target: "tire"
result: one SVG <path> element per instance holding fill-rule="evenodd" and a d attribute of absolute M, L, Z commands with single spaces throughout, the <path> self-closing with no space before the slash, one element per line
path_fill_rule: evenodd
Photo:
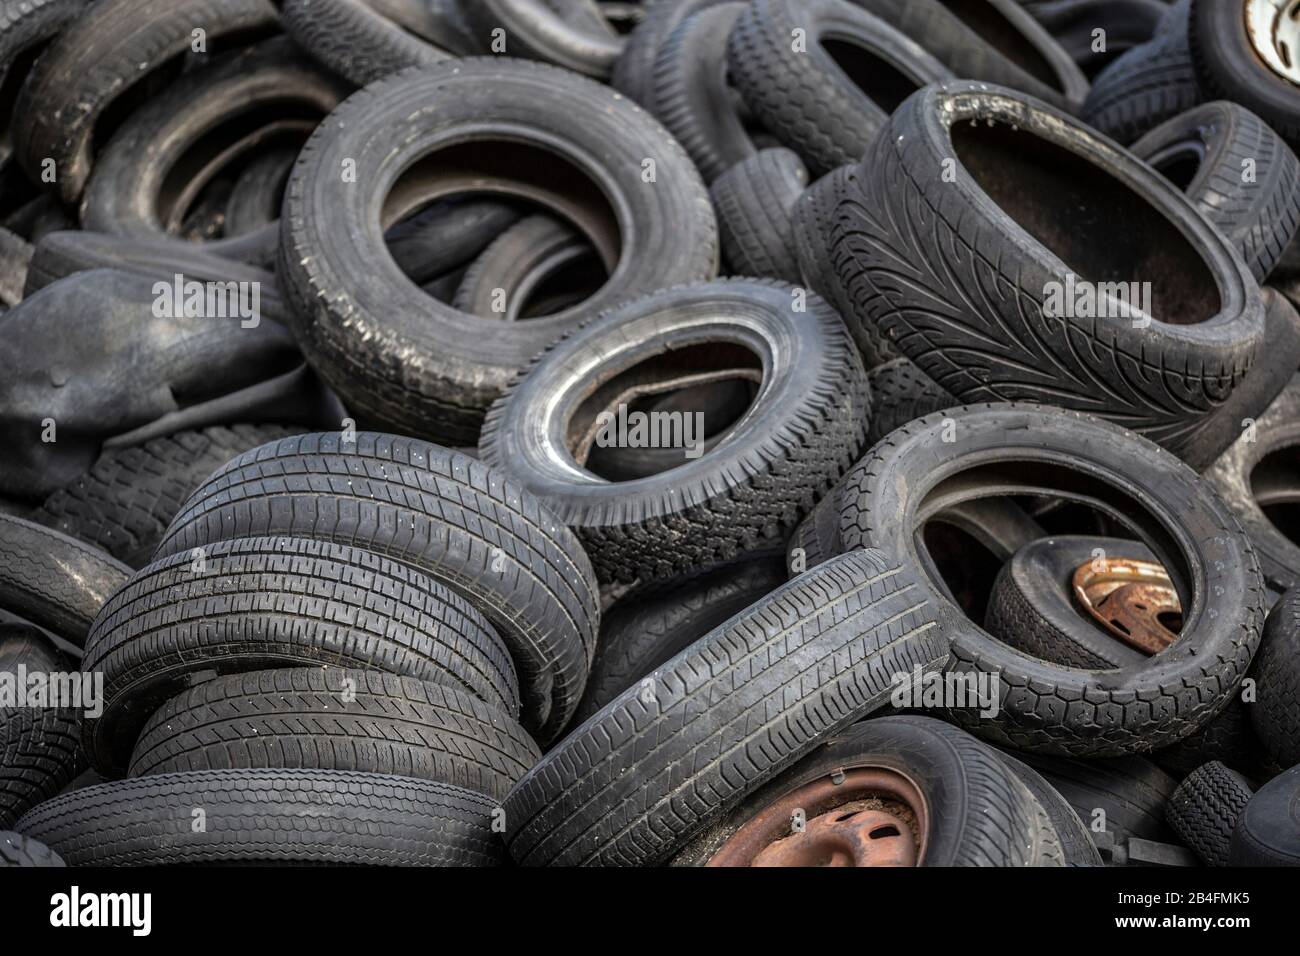
<path fill-rule="evenodd" d="M 923 516 L 975 498 L 1029 494 L 1058 496 L 1108 515 L 1129 536 L 1144 541 L 1167 570 L 1181 598 L 1184 620 L 1178 641 L 1153 658 L 1116 670 L 1097 671 L 1063 666 L 1033 657 L 992 637 L 946 600 L 939 602 L 953 641 L 950 671 L 995 674 L 1000 696 L 998 715 L 984 720 L 973 710 L 957 708 L 949 712 L 958 724 L 1004 747 L 1078 756 L 1117 756 L 1146 752 L 1171 744 L 1205 726 L 1233 697 L 1258 646 L 1263 617 L 1263 582 L 1250 543 L 1220 497 L 1190 469 L 1156 446 L 1114 425 L 1086 415 L 1023 405 L 984 405 L 945 410 L 900 429 L 876 446 L 846 478 L 841 495 L 841 540 L 845 548 L 878 547 L 898 555 L 908 569 L 935 581 L 932 563 L 916 542 Z M 985 462 L 1004 458 L 1013 452 L 1017 468 L 980 471 Z M 1143 489 L 1140 501 L 1130 490 Z"/>
<path fill-rule="evenodd" d="M 592 0 L 570 0 L 569 7 L 587 7 L 585 20 L 545 0 L 480 0 L 467 6 L 467 15 L 478 36 L 491 39 L 497 30 L 503 30 L 506 39 L 505 54 L 539 60 L 599 79 L 607 79 L 623 50 L 624 41 L 605 28 L 596 28 L 595 24 L 604 22 Z"/>
<path fill-rule="evenodd" d="M 859 161 L 898 104 L 918 88 L 954 76 L 921 45 L 887 23 L 846 0 L 755 0 L 737 21 L 728 41 L 727 60 L 731 78 L 764 128 L 801 156 L 816 177 L 845 164 Z M 856 61 L 842 66 L 825 44 L 835 40 L 852 50 Z M 807 47 L 796 49 L 790 38 L 805 30 Z"/>
<path fill-rule="evenodd" d="M 1040 539 L 1017 551 L 999 573 L 990 598 L 984 628 L 993 636 L 1028 655 L 1057 664 L 1089 670 L 1106 670 L 1140 666 L 1151 657 L 1107 632 L 1079 608 L 1073 596 L 1071 580 L 1076 568 L 1095 559 L 1099 549 L 1107 559 L 1156 561 L 1155 555 L 1141 542 L 1085 536 L 1062 536 Z"/>
<path fill-rule="evenodd" d="M 495 240 L 520 220 L 520 214 L 512 205 L 493 199 L 470 199 L 438 203 L 390 227 L 384 235 L 385 244 L 397 267 L 414 283 L 422 285 L 472 263 Z"/>
<path fill-rule="evenodd" d="M 1257 697 L 1250 709 L 1250 716 L 1255 730 L 1263 744 L 1283 767 L 1300 764 L 1300 590 L 1292 589 L 1285 594 L 1270 612 L 1264 630 L 1263 640 L 1252 671 L 1256 679 Z"/>
<path fill-rule="evenodd" d="M 584 721 L 646 675 L 736 614 L 745 611 L 788 580 L 783 556 L 778 555 L 739 561 L 701 574 L 669 580 L 658 586 L 635 590 L 619 601 L 604 617 L 601 634 L 584 697 L 575 716 L 575 724 Z"/>
<path fill-rule="evenodd" d="M 1297 101 L 1296 82 L 1275 71 L 1253 47 L 1241 4 L 1227 4 L 1192 0 L 1189 22 L 1189 42 L 1197 74 L 1204 87 L 1223 99 L 1234 101 L 1258 116 L 1272 127 L 1295 149 L 1300 149 L 1300 105 Z M 1273 54 L 1293 68 L 1290 51 L 1278 53 Z M 1279 10 L 1272 16 L 1282 17 Z"/>
<path fill-rule="evenodd" d="M 32 246 L 16 234 L 0 227 L 0 306 L 7 309 L 17 305 L 21 302 L 27 274 L 34 251 Z"/>
<path fill-rule="evenodd" d="M 1059 43 L 1013 0 L 991 0 L 987 2 L 950 4 L 945 0 L 852 0 L 857 5 L 877 15 L 926 48 L 957 77 L 1010 87 L 1064 110 L 1076 111 L 1087 96 L 1089 85 L 1086 77 Z"/>
<path fill-rule="evenodd" d="M 83 743 L 97 769 L 108 777 L 124 770 L 141 728 L 155 710 L 203 675 L 236 673 L 282 667 L 327 665 L 381 670 L 426 681 L 450 684 L 512 715 L 518 711 L 518 685 L 514 669 L 495 631 L 466 601 L 411 567 L 353 547 L 291 538 L 248 538 L 206 545 L 197 552 L 164 557 L 141 570 L 104 607 L 87 642 L 83 669 L 104 674 L 103 713 L 83 722 Z"/>
<path fill-rule="evenodd" d="M 888 674 L 936 670 L 945 660 L 944 641 L 914 583 L 877 551 L 844 555 L 791 582 L 721 626 L 652 673 L 650 689 L 631 687 L 562 741 L 512 790 L 505 803 L 508 848 L 519 864 L 651 864 L 670 859 L 694 835 L 830 735 L 887 702 L 891 691 Z M 708 720 L 693 719 L 707 710 Z"/>
<path fill-rule="evenodd" d="M 1065 866 L 1102 866 L 1101 856 L 1085 825 L 1075 810 L 1047 780 L 1034 769 L 1008 753 L 997 750 L 998 757 L 1007 765 L 1045 811 L 1059 839 Z"/>
<path fill-rule="evenodd" d="M 438 781 L 499 799 L 541 758 L 536 745 L 510 715 L 452 686 L 435 684 L 376 671 L 301 668 L 258 671 L 224 676 L 201 683 L 162 705 L 146 723 L 134 748 L 128 773 L 133 777 L 185 771 L 299 768 L 373 773 Z"/>
<path fill-rule="evenodd" d="M 98 549 L 28 520 L 0 513 L 0 608 L 12 612 L 79 647 L 83 646 L 95 616 L 111 595 L 127 582 L 131 569 Z"/>
<path fill-rule="evenodd" d="M 1053 824 L 1052 814 L 1043 806 L 1019 772 L 1003 756 L 962 731 L 935 719 L 908 715 L 877 717 L 856 723 L 827 740 L 750 797 L 718 824 L 712 826 L 674 859 L 674 865 L 729 865 L 730 859 L 717 851 L 761 810 L 792 796 L 801 788 L 827 781 L 841 787 L 846 771 L 864 767 L 900 774 L 918 790 L 927 806 L 928 826 L 916 866 L 1061 866 L 1068 862 L 1062 841 Z M 835 811 L 835 801 L 850 798 L 851 793 L 805 808 L 806 817 Z M 756 821 L 747 829 L 752 839 L 788 835 L 789 822 L 784 820 L 781 832 L 762 833 L 762 821 Z"/>
<path fill-rule="evenodd" d="M 959 404 L 954 398 L 937 385 L 908 359 L 900 356 L 873 368 L 868 373 L 872 414 L 867 436 L 867 446 L 874 445 L 896 429 L 939 410 Z"/>
<path fill-rule="evenodd" d="M 189 497 L 211 473 L 244 451 L 295 433 L 300 430 L 276 425 L 232 425 L 178 433 L 137 446 L 105 449 L 85 476 L 48 497 L 31 518 L 70 536 L 95 545 L 134 569 L 149 563 L 167 527 Z"/>
<path fill-rule="evenodd" d="M 771 278 L 798 284 L 802 279 L 794 244 L 792 218 L 794 207 L 808 183 L 808 172 L 795 152 L 784 149 L 769 149 L 737 163 L 715 180 L 711 188 L 711 195 L 718 220 L 723 257 L 734 275 Z"/>
<path fill-rule="evenodd" d="M 428 66 L 447 60 L 451 54 L 408 32 L 367 3 L 356 0 L 284 0 L 281 9 L 282 22 L 289 36 L 323 66 L 360 87 L 407 68 Z"/>
<path fill-rule="evenodd" d="M 1176 778 L 1182 779 L 1207 761 L 1217 761 L 1249 777 L 1266 779 L 1273 774 L 1265 770 L 1270 760 L 1252 727 L 1251 713 L 1255 705 L 1248 706 L 1236 697 L 1200 731 L 1171 746 L 1154 752 L 1150 758 L 1162 769 Z M 1248 675 L 1254 676 L 1258 668 L 1254 664 Z"/>
<path fill-rule="evenodd" d="M 1166 806 L 1166 817 L 1170 826 L 1180 839 L 1208 866 L 1228 866 L 1229 848 L 1233 831 L 1252 794 L 1249 783 L 1239 774 L 1214 760 L 1201 766 L 1180 783 Z"/>
<path fill-rule="evenodd" d="M 1237 439 L 1205 472 L 1205 477 L 1224 498 L 1249 536 L 1260 563 L 1268 587 L 1279 594 L 1300 584 L 1300 547 L 1272 522 L 1263 508 L 1288 505 L 1295 497 L 1290 492 L 1294 471 L 1289 463 L 1293 448 L 1300 444 L 1300 376 L 1294 376 L 1264 413 L 1252 425 L 1242 425 Z"/>
<path fill-rule="evenodd" d="M 106 137 L 111 132 L 100 121 L 114 104 L 147 79 L 154 81 L 161 71 L 191 49 L 193 28 L 202 24 L 208 44 L 235 37 L 273 31 L 278 17 L 274 6 L 266 0 L 107 0 L 90 5 L 48 47 L 25 81 L 13 110 L 31 120 L 14 128 L 15 154 L 32 181 L 40 182 L 45 159 L 53 159 L 59 196 L 65 204 L 76 204 L 88 180 L 94 160 L 92 136 Z"/>
<path fill-rule="evenodd" d="M 140 239 L 176 236 L 186 204 L 209 180 L 253 150 L 264 150 L 287 141 L 296 148 L 306 138 L 316 117 L 323 118 L 347 95 L 348 86 L 312 64 L 288 39 L 275 38 L 217 58 L 179 78 L 169 89 L 125 120 L 97 156 L 81 202 L 81 219 L 85 229 Z M 205 244 L 216 254 L 253 244 L 274 249 L 279 232 L 264 227 L 261 235 L 232 237 Z M 210 138 L 250 120 L 259 123 L 238 140 L 230 134 L 214 145 Z M 177 173 L 193 162 L 196 151 L 206 162 L 186 179 L 175 183 Z M 274 110 L 292 118 L 278 122 L 259 119 Z M 170 206 L 166 197 L 175 189 L 180 195 Z"/>
<path fill-rule="evenodd" d="M 1047 30 L 1088 77 L 1092 78 L 1124 52 L 1151 40 L 1168 8 L 1162 0 L 1049 0 L 1033 5 L 1030 11 L 1037 21 Z M 1094 30 L 1103 29 L 1105 50 L 1095 50 L 1096 36 Z"/>
<path fill-rule="evenodd" d="M 572 309 L 586 299 L 606 280 L 595 250 L 581 234 L 559 219 L 542 214 L 522 218 L 493 241 L 466 271 L 453 300 L 455 310 L 482 318 L 510 321 Z M 557 301 L 544 296 L 548 280 L 559 281 L 575 275 L 575 282 L 563 284 L 562 291 L 567 297 Z M 496 312 L 497 305 L 504 305 L 505 312 Z M 548 303 L 556 304 L 560 308 L 548 309 Z"/>
<path fill-rule="evenodd" d="M 115 781 L 56 797 L 25 815 L 17 830 L 50 846 L 72 866 L 133 866 L 207 864 L 493 866 L 503 861 L 499 838 L 491 830 L 491 799 L 447 784 L 378 774 L 300 769 L 200 771 Z M 193 828 L 194 809 L 203 809 L 204 828 Z"/>
<path fill-rule="evenodd" d="M 1196 207 L 1234 243 L 1256 280 L 1262 284 L 1279 261 L 1300 228 L 1300 161 L 1284 141 L 1257 117 L 1235 103 L 1214 100 L 1167 121 L 1148 133 L 1130 149 L 1183 189 Z M 1243 182 L 1246 167 L 1253 168 L 1255 179 Z"/>
<path fill-rule="evenodd" d="M 1085 760 L 1019 752 L 1015 756 L 1030 765 L 1068 802 L 1084 825 L 1090 829 L 1104 821 L 1104 831 L 1120 842 L 1133 838 L 1172 843 L 1174 838 L 1165 821 L 1166 809 L 1178 782 L 1145 758 L 1133 756 L 1099 760 Z"/>
<path fill-rule="evenodd" d="M 71 706 L 17 706 L 11 690 L 29 683 L 32 674 L 43 674 L 51 682 L 54 674 L 67 674 L 71 669 L 54 646 L 35 628 L 24 625 L 0 624 L 0 672 L 11 689 L 5 696 L 10 699 L 0 706 L 0 829 L 8 829 L 30 808 L 55 795 L 84 768 L 86 761 L 80 747 L 79 712 Z M 4 844 L 0 839 L 0 855 L 4 854 Z"/>
<path fill-rule="evenodd" d="M 853 320 L 858 310 L 840 279 L 830 242 L 830 233 L 822 224 L 829 221 L 841 201 L 855 190 L 858 171 L 857 165 L 846 165 L 826 175 L 807 188 L 796 203 L 792 215 L 792 230 L 796 255 L 804 284 L 827 300 L 842 318 L 852 334 L 868 371 L 901 356 L 896 347 L 877 331 L 875 324 Z"/>
<path fill-rule="evenodd" d="M 650 108 L 654 65 L 663 46 L 681 23 L 697 13 L 734 0 L 657 0 L 646 9 L 644 18 L 627 38 L 622 52 L 612 68 L 611 85 L 639 105 Z"/>
<path fill-rule="evenodd" d="M 413 71 L 383 80 L 353 95 L 321 125 L 303 150 L 287 190 L 280 271 L 296 306 L 298 338 L 312 363 L 354 411 L 393 430 L 457 445 L 475 444 L 483 413 L 521 366 L 582 317 L 643 293 L 711 276 L 717 271 L 716 226 L 705 188 L 687 157 L 658 124 L 611 90 L 570 74 L 521 61 L 478 59 Z M 465 315 L 434 302 L 404 276 L 383 249 L 379 213 L 390 180 L 421 156 L 455 138 L 469 136 L 476 149 L 499 138 L 518 145 L 523 129 L 584 169 L 611 198 L 597 202 L 580 188 L 567 191 L 532 153 L 516 154 L 507 143 L 497 143 L 490 155 L 493 167 L 478 169 L 473 179 L 431 175 L 387 202 L 421 203 L 468 189 L 527 197 L 579 224 L 598 248 L 612 239 L 609 209 L 620 208 L 622 242 L 610 281 L 580 308 L 518 327 Z M 342 190 L 338 170 L 343 158 L 356 159 L 357 182 Z M 658 186 L 648 190 L 640 177 L 644 158 L 655 158 Z M 407 145 L 396 152 L 389 145 L 399 139 Z"/>
<path fill-rule="evenodd" d="M 0 6 L 0 83 L 15 89 L 21 84 L 22 78 L 8 75 L 12 68 L 29 70 L 40 51 L 70 23 L 83 13 L 87 0 L 5 0 Z M 7 109 L 0 117 L 0 128 L 8 131 L 12 120 L 11 109 Z"/>
<path fill-rule="evenodd" d="M 225 209 L 224 233 L 228 236 L 247 235 L 278 220 L 284 189 L 298 153 L 294 146 L 269 150 L 255 157 L 246 164 L 235 179 Z"/>
<path fill-rule="evenodd" d="M 1264 785 L 1253 796 L 1238 819 L 1230 841 L 1228 864 L 1232 866 L 1300 866 L 1300 799 L 1297 792 L 1300 788 L 1300 767 L 1294 767 Z"/>
<path fill-rule="evenodd" d="M 705 180 L 710 184 L 730 168 L 754 155 L 756 149 L 744 124 L 736 92 L 729 82 L 726 53 L 729 35 L 747 4 L 740 2 L 710 7 L 687 18 L 668 37 L 654 62 L 651 92 L 647 107 L 684 147 Z"/>
<path fill-rule="evenodd" d="M 1169 120 L 1194 108 L 1205 98 L 1196 74 L 1188 38 L 1189 0 L 1180 0 L 1161 21 L 1153 38 L 1118 57 L 1096 76 L 1080 114 L 1083 120 L 1107 136 L 1126 146 L 1132 144 L 1149 131 Z"/>
<path fill-rule="evenodd" d="M 461 595 L 488 618 L 507 645 L 521 676 L 524 726 L 545 745 L 567 723 L 581 695 L 598 630 L 597 582 L 579 541 L 522 485 L 470 458 L 418 440 L 358 432 L 354 446 L 337 433 L 290 438 L 247 452 L 210 477 L 175 519 L 159 548 L 159 556 L 179 554 L 226 539 L 262 535 L 290 535 L 359 546 L 413 566 Z"/>
<path fill-rule="evenodd" d="M 1110 418 L 1179 454 L 1250 369 L 1263 335 L 1264 311 L 1258 288 L 1235 249 L 1172 184 L 1139 160 L 1061 112 L 1008 92 L 960 83 L 929 87 L 900 106 L 862 165 L 856 191 L 848 190 L 823 226 L 829 230 L 833 260 L 855 310 L 845 321 L 871 325 L 960 402 L 1033 400 Z M 1120 286 L 1093 290 L 1106 306 L 1079 309 L 1075 275 L 1063 260 L 1073 261 L 1089 290 L 1087 275 L 1123 276 Z M 1073 216 L 1069 232 L 1052 231 L 1053 215 Z M 1127 280 L 1149 282 L 1146 295 L 1132 296 Z M 944 181 L 945 160 L 955 156 L 956 181 Z M 1149 261 L 1151 255 L 1177 260 L 1177 266 Z M 1120 233 L 1106 222 L 1123 217 Z M 1087 228 L 1079 218 L 1080 208 L 1088 210 Z"/>
<path fill-rule="evenodd" d="M 601 317 L 539 355 L 488 413 L 480 446 L 484 463 L 510 471 L 583 541 L 602 582 L 663 578 L 701 568 L 782 540 L 850 464 L 862 443 L 868 414 L 865 376 L 853 345 L 835 314 L 816 297 L 808 297 L 805 312 L 794 312 L 791 287 L 760 280 L 727 280 L 654 294 Z M 624 389 L 646 389 L 642 376 L 681 384 L 683 374 L 708 373 L 729 347 L 746 363 L 762 355 L 760 397 L 720 445 L 673 470 L 632 482 L 611 482 L 581 468 L 579 442 L 593 443 L 611 430 L 618 413 L 602 424 L 596 412 L 600 402 L 627 405 Z M 685 345 L 710 348 L 709 354 L 684 352 L 680 367 L 646 364 Z M 677 440 L 668 436 L 677 448 L 691 444 L 683 426 Z M 599 383 L 601 394 L 576 408 Z M 539 421 L 542 407 L 555 412 Z"/>
<path fill-rule="evenodd" d="M 59 855 L 40 842 L 13 831 L 0 831 L 0 869 L 8 867 L 65 867 L 66 865 Z"/>

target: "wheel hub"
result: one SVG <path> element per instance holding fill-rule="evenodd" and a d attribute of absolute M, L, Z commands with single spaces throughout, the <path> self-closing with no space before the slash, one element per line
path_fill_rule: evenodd
<path fill-rule="evenodd" d="M 1300 85 L 1300 0 L 1247 0 L 1245 6 L 1246 30 L 1252 46 L 1259 57 L 1273 72 L 1295 84 Z"/>
<path fill-rule="evenodd" d="M 1097 562 L 1090 560 L 1077 568 L 1072 579 L 1073 592 L 1081 607 L 1112 635 L 1138 650 L 1154 655 L 1165 649 L 1176 640 L 1181 623 L 1181 606 L 1179 596 L 1164 568 L 1158 564 L 1134 559 L 1105 559 Z"/>

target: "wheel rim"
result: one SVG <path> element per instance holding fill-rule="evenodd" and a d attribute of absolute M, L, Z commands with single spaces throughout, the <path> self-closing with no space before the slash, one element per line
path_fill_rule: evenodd
<path fill-rule="evenodd" d="M 1180 628 L 1182 611 L 1178 594 L 1164 568 L 1160 564 L 1134 559 L 1103 559 L 1098 561 L 1091 560 L 1079 566 L 1073 574 L 1072 587 L 1077 601 L 1088 614 L 1112 635 L 1137 650 L 1154 656 L 1176 641 L 1178 628 L 1171 626 L 1174 615 Z"/>
<path fill-rule="evenodd" d="M 924 859 L 929 810 L 923 795 L 912 781 L 896 770 L 880 767 L 862 767 L 836 771 L 799 787 L 762 808 L 716 850 L 706 865 L 712 867 L 841 867 L 862 866 L 883 867 L 918 866 Z"/>
<path fill-rule="evenodd" d="M 1272 71 L 1292 83 L 1300 85 L 1300 0 L 1247 0 L 1245 10 L 1247 34 L 1256 53 Z"/>

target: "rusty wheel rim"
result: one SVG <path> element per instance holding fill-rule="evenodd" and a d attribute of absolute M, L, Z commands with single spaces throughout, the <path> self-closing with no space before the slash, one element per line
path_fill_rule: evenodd
<path fill-rule="evenodd" d="M 834 771 L 789 792 L 758 811 L 714 852 L 706 865 L 711 867 L 776 866 L 794 867 L 915 866 L 923 863 L 928 829 L 928 806 L 920 789 L 899 771 L 881 767 L 861 767 Z"/>
<path fill-rule="evenodd" d="M 1154 656 L 1167 648 L 1177 639 L 1182 612 L 1179 596 L 1164 568 L 1156 563 L 1134 559 L 1103 559 L 1084 563 L 1077 568 L 1071 581 L 1075 598 L 1083 609 L 1110 634 L 1131 647 Z M 1176 618 L 1178 627 L 1170 626 Z"/>

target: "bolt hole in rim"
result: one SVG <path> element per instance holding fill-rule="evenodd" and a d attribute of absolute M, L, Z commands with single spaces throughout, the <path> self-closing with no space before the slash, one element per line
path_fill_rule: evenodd
<path fill-rule="evenodd" d="M 924 863 L 930 811 L 923 793 L 909 777 L 895 769 L 878 766 L 864 766 L 840 769 L 794 789 L 760 808 L 711 855 L 707 867 L 918 866 Z M 802 821 L 802 828 L 795 828 L 796 813 Z"/>
<path fill-rule="evenodd" d="M 1273 73 L 1294 84 L 1300 85 L 1300 0 L 1246 0 L 1244 11 L 1248 38 L 1257 55 Z"/>

